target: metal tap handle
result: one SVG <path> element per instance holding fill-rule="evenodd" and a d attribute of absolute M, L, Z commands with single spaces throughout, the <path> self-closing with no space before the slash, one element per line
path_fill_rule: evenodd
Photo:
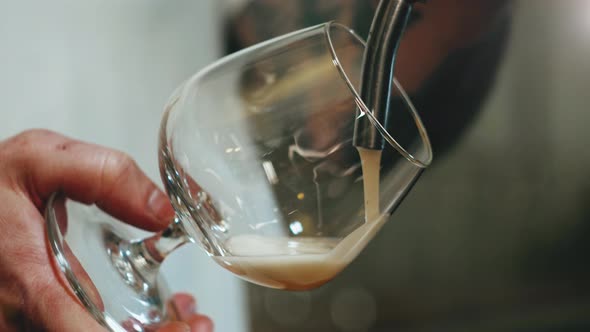
<path fill-rule="evenodd" d="M 387 126 L 391 95 L 393 84 L 394 67 L 398 46 L 410 16 L 413 5 L 417 0 L 381 0 L 377 8 L 369 33 L 365 50 L 360 93 L 361 98 L 378 121 L 387 129 Z M 353 143 L 356 146 L 372 149 L 383 149 L 384 140 L 376 129 L 370 122 L 366 116 L 358 116 L 355 125 Z"/>

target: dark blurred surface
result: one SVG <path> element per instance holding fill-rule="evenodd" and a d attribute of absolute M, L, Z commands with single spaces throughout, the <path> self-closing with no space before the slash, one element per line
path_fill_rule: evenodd
<path fill-rule="evenodd" d="M 418 8 L 401 48 L 398 63 L 398 76 L 413 98 L 433 141 L 435 160 L 389 222 L 355 262 L 331 283 L 314 291 L 293 293 L 248 286 L 252 331 L 590 331 L 590 169 L 588 93 L 590 82 L 590 2 L 583 0 L 496 1 L 438 0 Z M 229 22 L 226 37 L 229 52 L 279 34 L 335 18 L 366 35 L 375 1 L 266 1 L 254 1 Z"/>

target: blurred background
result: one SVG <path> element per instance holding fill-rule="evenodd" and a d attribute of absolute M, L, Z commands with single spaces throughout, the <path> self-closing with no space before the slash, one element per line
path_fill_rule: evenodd
<path fill-rule="evenodd" d="M 314 291 L 293 293 L 266 289 L 243 282 L 220 268 L 195 246 L 186 245 L 172 256 L 164 268 L 174 290 L 188 290 L 198 298 L 199 310 L 211 316 L 220 331 L 590 331 L 590 141 L 588 108 L 590 79 L 590 2 L 586 0 L 549 1 L 434 0 L 417 8 L 399 53 L 398 76 L 416 103 L 433 141 L 435 160 L 382 231 L 351 266 L 330 283 Z M 51 128 L 70 136 L 127 151 L 158 184 L 156 137 L 163 105 L 174 88 L 196 71 L 223 55 L 272 36 L 335 18 L 366 36 L 376 1 L 333 0 L 177 1 L 172 5 L 150 0 L 77 2 L 64 0 L 49 2 L 0 0 L 0 139 L 33 127 Z M 188 258 L 197 264 L 182 264 Z"/>

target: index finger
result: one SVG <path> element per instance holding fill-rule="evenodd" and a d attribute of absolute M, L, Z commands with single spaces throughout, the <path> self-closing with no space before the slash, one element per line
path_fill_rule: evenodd
<path fill-rule="evenodd" d="M 42 205 L 52 192 L 61 190 L 69 197 L 84 203 L 95 204 L 116 218 L 138 227 L 152 231 L 163 229 L 169 224 L 175 213 L 167 197 L 145 174 L 130 157 L 122 152 L 68 138 L 54 132 L 34 130 L 12 138 L 13 149 L 18 149 L 24 157 L 16 159 L 21 163 L 20 173 L 22 181 L 38 207 L 42 209 Z"/>

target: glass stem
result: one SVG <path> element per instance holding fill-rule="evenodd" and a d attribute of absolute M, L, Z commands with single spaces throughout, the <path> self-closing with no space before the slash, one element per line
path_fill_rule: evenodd
<path fill-rule="evenodd" d="M 144 239 L 135 241 L 129 241 L 118 238 L 107 238 L 109 253 L 114 265 L 128 285 L 147 298 L 152 298 L 157 290 L 156 285 L 160 266 L 167 255 L 180 246 L 190 241 L 185 234 L 179 219 L 176 217 L 172 223 L 164 230 Z"/>

